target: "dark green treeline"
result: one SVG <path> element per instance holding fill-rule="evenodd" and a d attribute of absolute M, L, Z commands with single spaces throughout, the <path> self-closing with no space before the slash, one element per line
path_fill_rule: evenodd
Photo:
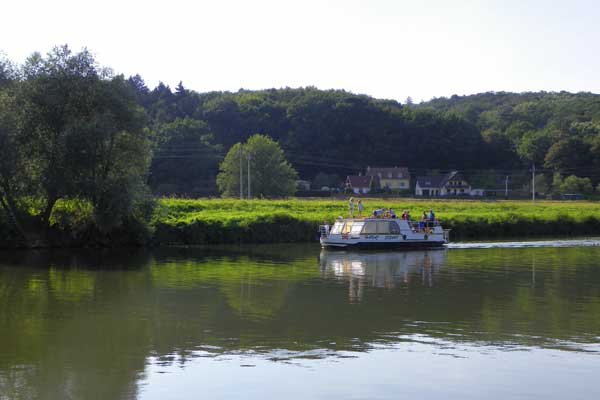
<path fill-rule="evenodd" d="M 435 99 L 418 105 L 404 105 L 392 100 L 381 100 L 340 90 L 325 91 L 310 87 L 293 89 L 289 88 L 252 91 L 198 93 L 187 89 L 180 83 L 174 91 L 162 83 L 150 91 L 139 76 L 128 79 L 158 130 L 162 132 L 163 138 L 151 168 L 152 173 L 151 184 L 155 193 L 170 194 L 210 195 L 216 193 L 214 178 L 218 169 L 218 153 L 258 132 L 266 134 L 278 141 L 302 179 L 333 185 L 343 180 L 345 174 L 356 173 L 368 166 L 408 166 L 415 172 L 431 169 L 445 170 L 460 169 L 475 183 L 486 187 L 498 185 L 497 178 L 527 172 L 534 162 L 540 173 L 539 184 L 557 191 L 565 178 L 572 175 L 589 179 L 594 188 L 600 179 L 600 96 L 589 93 L 487 93 L 470 96 Z M 188 180 L 181 181 L 183 166 Z M 591 187 L 583 185 L 581 190 L 590 191 Z"/>

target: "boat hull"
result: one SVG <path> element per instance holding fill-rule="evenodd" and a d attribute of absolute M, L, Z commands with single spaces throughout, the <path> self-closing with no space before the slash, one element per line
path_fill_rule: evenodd
<path fill-rule="evenodd" d="M 444 241 L 400 241 L 394 242 L 390 241 L 382 242 L 369 241 L 361 242 L 343 242 L 321 241 L 321 247 L 329 249 L 407 249 L 405 250 L 421 249 L 440 248 L 444 247 L 445 243 Z"/>

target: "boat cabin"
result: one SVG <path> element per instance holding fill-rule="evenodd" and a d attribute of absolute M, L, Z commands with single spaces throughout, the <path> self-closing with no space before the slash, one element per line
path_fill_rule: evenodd
<path fill-rule="evenodd" d="M 361 221 L 353 220 L 336 221 L 329 234 L 338 234 L 356 236 L 361 235 L 371 235 L 378 234 L 397 235 L 401 233 L 399 224 L 397 223 L 403 220 L 374 220 L 365 220 Z"/>

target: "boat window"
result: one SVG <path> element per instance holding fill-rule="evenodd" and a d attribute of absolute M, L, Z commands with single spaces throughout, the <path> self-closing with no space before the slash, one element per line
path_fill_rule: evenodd
<path fill-rule="evenodd" d="M 354 235 L 359 235 L 364 225 L 364 222 L 356 222 L 352 225 L 351 234 Z"/>
<path fill-rule="evenodd" d="M 344 226 L 344 223 L 342 222 L 335 222 L 335 223 L 330 232 L 330 234 L 340 234 L 343 226 Z"/>
<path fill-rule="evenodd" d="M 343 234 L 347 234 L 351 231 L 353 223 L 353 221 L 347 221 L 342 229 L 341 233 Z"/>
<path fill-rule="evenodd" d="M 365 223 L 361 233 L 366 235 L 369 234 L 375 234 L 377 233 L 376 222 L 374 221 L 369 221 Z"/>
<path fill-rule="evenodd" d="M 398 234 L 400 233 L 400 229 L 398 225 L 395 221 L 390 221 L 390 233 L 393 234 Z"/>
<path fill-rule="evenodd" d="M 380 234 L 389 234 L 390 232 L 390 226 L 389 221 L 377 221 L 377 233 Z"/>

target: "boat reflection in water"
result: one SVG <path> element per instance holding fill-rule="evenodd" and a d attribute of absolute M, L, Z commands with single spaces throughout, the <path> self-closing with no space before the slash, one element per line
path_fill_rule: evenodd
<path fill-rule="evenodd" d="M 325 278 L 349 281 L 349 296 L 351 301 L 361 301 L 366 287 L 391 289 L 416 283 L 428 287 L 434 286 L 434 276 L 445 263 L 447 258 L 447 250 L 407 251 L 372 252 L 331 251 L 323 249 L 320 254 L 321 276 Z"/>

